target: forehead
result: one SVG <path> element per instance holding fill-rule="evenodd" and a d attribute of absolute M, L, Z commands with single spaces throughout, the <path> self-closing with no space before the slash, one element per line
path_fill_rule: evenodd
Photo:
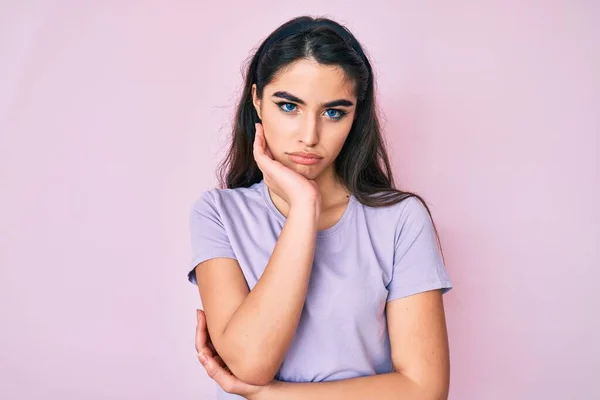
<path fill-rule="evenodd" d="M 354 85 L 352 81 L 348 79 L 343 69 L 337 66 L 320 64 L 313 60 L 307 60 L 303 59 L 292 64 L 280 70 L 270 84 L 265 87 L 265 94 L 269 95 L 277 91 L 286 91 L 298 97 L 308 103 L 321 103 L 343 98 L 351 100 L 355 98 Z"/>

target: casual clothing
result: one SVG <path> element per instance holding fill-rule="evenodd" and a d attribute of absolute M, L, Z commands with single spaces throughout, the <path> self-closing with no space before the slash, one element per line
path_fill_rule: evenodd
<path fill-rule="evenodd" d="M 444 294 L 453 287 L 438 250 L 431 220 L 423 204 L 414 196 L 392 206 L 372 207 L 363 205 L 351 194 L 350 201 L 341 219 L 333 226 L 317 233 L 315 255 L 305 303 L 295 336 L 275 379 L 290 382 L 315 382 L 337 380 L 390 372 L 393 368 L 385 312 L 386 302 L 429 290 L 441 289 Z M 211 189 L 203 193 L 193 205 L 190 216 L 192 253 L 191 271 L 188 267 L 188 279 L 196 285 L 194 268 L 205 260 L 222 257 L 237 259 L 250 290 L 254 287 L 266 267 L 286 219 L 276 208 L 264 180 L 248 188 L 226 189 Z M 238 399 L 242 397 L 227 394 L 219 389 L 219 399 Z"/>

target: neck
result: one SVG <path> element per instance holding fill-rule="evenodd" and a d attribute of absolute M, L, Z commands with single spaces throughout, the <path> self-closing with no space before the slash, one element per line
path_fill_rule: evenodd
<path fill-rule="evenodd" d="M 326 213 L 329 209 L 337 207 L 342 203 L 347 202 L 349 198 L 350 194 L 349 190 L 336 178 L 333 168 L 329 168 L 314 179 L 318 186 L 321 194 L 321 212 Z M 284 200 L 269 189 L 269 193 L 273 202 L 281 213 L 287 217 L 289 206 Z"/>
<path fill-rule="evenodd" d="M 350 192 L 348 190 L 338 179 L 335 174 L 333 168 L 329 168 L 313 180 L 317 183 L 320 193 L 321 193 L 322 209 L 325 210 L 332 206 L 338 205 L 341 199 L 349 197 Z"/>

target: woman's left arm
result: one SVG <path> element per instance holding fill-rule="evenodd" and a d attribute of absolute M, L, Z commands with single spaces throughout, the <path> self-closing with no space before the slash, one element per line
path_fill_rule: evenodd
<path fill-rule="evenodd" d="M 372 376 L 330 382 L 308 383 L 295 383 L 275 382 L 260 393 L 259 399 L 269 400 L 322 399 L 332 400 L 341 399 L 348 400 L 369 398 L 407 400 L 446 400 L 448 396 L 450 371 L 449 364 L 449 350 L 443 302 L 440 290 L 433 290 L 387 302 L 386 309 L 394 372 Z"/>
<path fill-rule="evenodd" d="M 386 311 L 394 372 L 370 376 L 330 382 L 308 383 L 290 383 L 274 381 L 270 386 L 254 387 L 243 383 L 236 378 L 220 364 L 211 358 L 204 366 L 209 374 L 222 388 L 231 393 L 236 393 L 253 400 L 286 400 L 305 399 L 348 400 L 369 398 L 407 400 L 447 400 L 449 385 L 449 353 L 446 324 L 441 290 L 432 290 L 387 302 Z M 197 350 L 204 348 L 208 338 L 203 329 L 203 320 L 199 320 L 200 329 L 197 333 Z"/>

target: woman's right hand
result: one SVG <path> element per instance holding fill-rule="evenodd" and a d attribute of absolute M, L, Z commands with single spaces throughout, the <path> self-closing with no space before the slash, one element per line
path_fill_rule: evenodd
<path fill-rule="evenodd" d="M 317 204 L 317 210 L 320 210 L 320 204 L 321 198 L 318 186 L 314 180 L 310 180 L 275 160 L 268 148 L 265 138 L 262 124 L 255 123 L 256 131 L 253 149 L 253 154 L 259 168 L 262 172 L 266 184 L 273 192 L 286 201 L 290 207 L 302 204 Z"/>

